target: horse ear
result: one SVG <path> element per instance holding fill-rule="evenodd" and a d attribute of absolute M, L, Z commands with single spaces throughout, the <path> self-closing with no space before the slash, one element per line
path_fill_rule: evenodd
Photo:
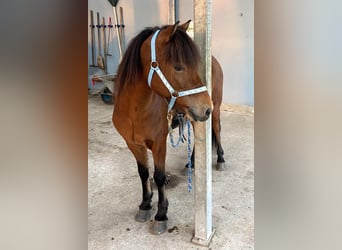
<path fill-rule="evenodd" d="M 186 32 L 190 24 L 191 20 L 189 20 L 183 24 L 179 25 L 179 29 L 184 30 L 182 31 Z"/>
<path fill-rule="evenodd" d="M 179 21 L 178 21 L 173 25 L 172 25 L 165 29 L 166 33 L 165 31 L 166 37 L 166 42 L 170 41 L 170 40 L 176 31 L 178 26 L 179 26 Z"/>

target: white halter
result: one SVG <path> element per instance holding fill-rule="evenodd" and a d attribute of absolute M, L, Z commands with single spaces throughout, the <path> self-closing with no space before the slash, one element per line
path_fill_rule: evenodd
<path fill-rule="evenodd" d="M 160 30 L 157 30 L 153 36 L 151 40 L 151 66 L 148 77 L 148 83 L 151 88 L 151 83 L 154 72 L 156 72 L 157 73 L 164 84 L 169 91 L 171 96 L 171 99 L 168 105 L 168 113 L 172 109 L 174 105 L 177 98 L 180 97 L 195 94 L 202 92 L 207 91 L 206 85 L 198 88 L 179 92 L 174 90 L 170 83 L 167 80 L 161 71 L 159 67 L 159 65 L 156 59 L 156 55 L 155 42 Z"/>

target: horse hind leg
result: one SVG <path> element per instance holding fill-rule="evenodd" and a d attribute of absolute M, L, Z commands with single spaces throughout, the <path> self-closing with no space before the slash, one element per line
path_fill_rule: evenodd
<path fill-rule="evenodd" d="M 191 168 L 194 169 L 194 165 L 195 153 L 195 147 L 193 147 L 193 148 L 190 160 L 191 162 Z M 187 164 L 185 166 L 186 169 L 189 168 L 189 162 L 187 162 Z"/>
<path fill-rule="evenodd" d="M 220 110 L 218 109 L 219 110 L 214 110 L 212 118 L 212 124 L 213 134 L 212 136 L 213 140 L 213 144 L 217 149 L 217 162 L 216 169 L 220 171 L 222 171 L 226 170 L 226 166 L 224 156 L 224 151 L 221 144 L 221 138 L 220 134 L 221 130 L 220 117 Z"/>
<path fill-rule="evenodd" d="M 217 149 L 217 160 L 216 169 L 220 171 L 222 171 L 226 170 L 226 166 L 224 156 L 223 158 L 224 152 L 220 140 L 220 132 L 217 132 L 217 130 L 213 128 L 212 136 L 213 144 Z M 191 156 L 191 166 L 193 170 L 195 167 L 194 161 L 195 153 L 195 149 L 194 147 Z M 188 162 L 185 166 L 185 170 L 189 168 L 189 164 Z"/>
<path fill-rule="evenodd" d="M 134 155 L 136 159 L 138 168 L 139 175 L 141 180 L 142 188 L 142 201 L 140 205 L 139 206 L 139 210 L 135 217 L 135 220 L 139 222 L 145 222 L 149 220 L 152 216 L 152 205 L 151 205 L 153 193 L 151 187 L 151 185 L 149 179 L 148 160 L 147 151 L 145 147 L 133 145 L 128 145 L 128 146 Z"/>
<path fill-rule="evenodd" d="M 218 114 L 216 110 L 216 113 L 214 108 L 214 110 L 212 120 L 212 134 L 213 146 L 216 147 L 217 151 L 217 160 L 216 169 L 220 171 L 222 171 L 226 170 L 226 166 L 224 156 L 224 151 L 222 146 L 221 143 L 220 130 L 221 132 L 220 115 L 218 111 Z M 195 154 L 195 147 L 193 147 L 193 150 L 191 156 L 191 165 L 193 169 L 195 166 L 194 162 Z M 190 167 L 188 162 L 185 166 L 186 169 Z"/>

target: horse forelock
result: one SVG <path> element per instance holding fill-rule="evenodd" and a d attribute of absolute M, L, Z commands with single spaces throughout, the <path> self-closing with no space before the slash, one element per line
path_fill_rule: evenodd
<path fill-rule="evenodd" d="M 198 47 L 195 43 L 186 33 L 186 32 L 178 28 L 170 39 L 169 43 L 166 44 L 165 51 L 166 61 L 173 65 L 180 64 L 189 67 L 191 70 L 196 71 L 198 70 L 201 59 Z"/>

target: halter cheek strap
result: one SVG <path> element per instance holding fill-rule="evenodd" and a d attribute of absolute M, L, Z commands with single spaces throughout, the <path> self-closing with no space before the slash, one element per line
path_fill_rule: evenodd
<path fill-rule="evenodd" d="M 148 76 L 148 84 L 151 89 L 152 78 L 155 72 L 157 73 L 163 83 L 170 93 L 171 97 L 170 101 L 168 105 L 168 112 L 170 112 L 173 107 L 175 103 L 177 98 L 202 92 L 207 91 L 206 85 L 198 88 L 179 92 L 174 90 L 174 89 L 164 76 L 159 67 L 159 65 L 156 59 L 156 50 L 155 45 L 156 39 L 160 31 L 158 29 L 152 37 L 151 42 L 151 67 Z"/>

